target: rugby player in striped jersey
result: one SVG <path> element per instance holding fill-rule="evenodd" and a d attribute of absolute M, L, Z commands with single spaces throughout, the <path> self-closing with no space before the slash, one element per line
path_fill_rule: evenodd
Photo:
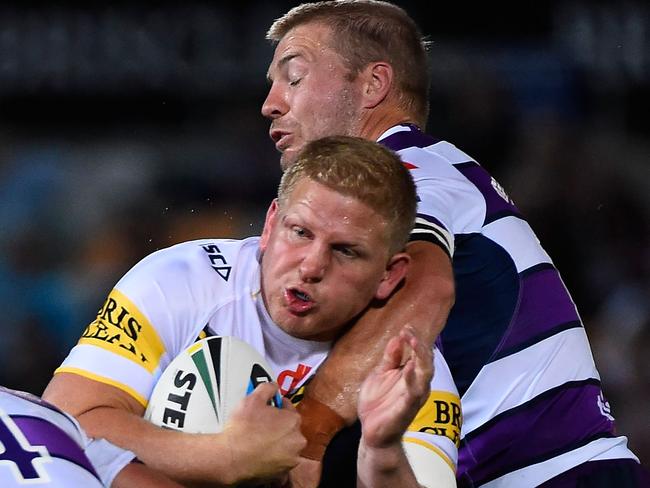
<path fill-rule="evenodd" d="M 404 324 L 409 324 L 431 343 L 438 340 L 462 398 L 463 420 L 457 477 L 459 486 L 519 487 L 540 486 L 642 486 L 643 471 L 623 436 L 617 433 L 579 313 L 556 268 L 526 220 L 504 190 L 477 161 L 453 145 L 423 133 L 428 115 L 428 78 L 426 45 L 416 24 L 403 9 L 382 1 L 346 0 L 335 2 L 305 3 L 294 8 L 273 23 L 266 35 L 276 46 L 267 74 L 270 87 L 261 112 L 271 121 L 270 136 L 281 153 L 282 168 L 288 168 L 309 140 L 338 133 L 376 140 L 398 153 L 415 178 L 419 197 L 418 218 L 408 250 L 414 263 L 403 287 L 382 307 L 368 310 L 347 335 L 341 338 L 306 390 L 300 409 L 308 445 L 298 475 L 314 484 L 324 455 L 323 481 L 342 472 L 328 467 L 351 437 L 341 432 L 325 452 L 327 442 L 345 425 L 353 424 L 356 418 L 356 393 L 362 378 L 379 359 L 383 346 Z"/>

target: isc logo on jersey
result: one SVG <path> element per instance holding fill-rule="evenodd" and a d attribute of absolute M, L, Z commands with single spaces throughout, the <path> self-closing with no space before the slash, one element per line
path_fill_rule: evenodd
<path fill-rule="evenodd" d="M 155 386 L 145 413 L 145 418 L 162 427 L 194 433 L 217 433 L 221 431 L 226 421 L 241 400 L 250 393 L 261 383 L 275 381 L 270 367 L 263 357 L 247 343 L 233 337 L 210 337 L 198 341 L 183 352 L 168 365 Z M 281 398 L 277 395 L 273 402 L 274 406 L 281 406 Z"/>

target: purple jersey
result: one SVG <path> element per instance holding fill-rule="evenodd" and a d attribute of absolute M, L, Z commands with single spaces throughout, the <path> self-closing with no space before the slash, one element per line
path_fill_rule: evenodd
<path fill-rule="evenodd" d="M 51 405 L 32 395 L 0 387 L 0 447 L 0 486 L 5 487 L 29 486 L 54 488 L 59 487 L 85 487 L 89 488 L 109 486 L 116 473 L 132 459 L 133 455 L 103 441 L 93 441 L 88 438 L 74 419 Z M 96 462 L 98 469 L 91 463 L 91 459 Z"/>
<path fill-rule="evenodd" d="M 526 221 L 502 187 L 474 160 L 451 144 L 431 138 L 412 125 L 398 125 L 381 135 L 380 142 L 398 153 L 411 172 L 418 189 L 418 216 L 412 238 L 428 240 L 440 246 L 452 259 L 457 298 L 439 340 L 462 399 L 464 421 L 459 452 L 458 481 L 460 486 L 516 487 L 537 485 L 581 463 L 602 459 L 637 458 L 627 447 L 627 438 L 616 435 L 609 406 L 603 395 L 585 331 L 575 306 L 556 268 Z"/>

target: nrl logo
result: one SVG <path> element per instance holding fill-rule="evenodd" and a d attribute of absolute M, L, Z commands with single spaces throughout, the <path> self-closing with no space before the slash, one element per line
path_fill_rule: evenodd
<path fill-rule="evenodd" d="M 597 403 L 600 411 L 602 415 L 611 421 L 615 420 L 611 414 L 611 410 L 610 406 L 608 402 L 604 397 L 602 391 L 597 398 Z"/>
<path fill-rule="evenodd" d="M 491 185 L 500 197 L 502 198 L 507 202 L 512 205 L 514 205 L 514 203 L 508 195 L 503 187 L 496 181 L 494 177 L 492 177 L 491 180 Z"/>

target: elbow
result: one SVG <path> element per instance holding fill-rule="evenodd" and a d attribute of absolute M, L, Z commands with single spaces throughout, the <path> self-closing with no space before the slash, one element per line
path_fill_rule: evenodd
<path fill-rule="evenodd" d="M 447 277 L 440 280 L 438 291 L 438 295 L 440 300 L 448 306 L 448 310 L 452 308 L 455 302 L 455 285 L 453 277 Z"/>

